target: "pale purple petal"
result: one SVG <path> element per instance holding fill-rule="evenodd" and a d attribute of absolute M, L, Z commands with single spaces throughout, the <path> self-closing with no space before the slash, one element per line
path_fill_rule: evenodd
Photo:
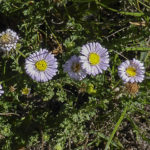
<path fill-rule="evenodd" d="M 107 69 L 109 66 L 109 55 L 107 49 L 103 48 L 98 42 L 91 42 L 93 43 L 88 43 L 82 46 L 82 48 L 80 52 L 81 53 L 80 60 L 81 64 L 82 62 L 82 68 L 85 69 L 86 73 L 91 75 L 96 76 L 98 74 L 102 73 L 103 70 L 107 70 Z M 89 57 L 90 53 L 95 53 L 100 56 L 100 62 L 98 64 L 94 65 L 89 62 Z"/>
<path fill-rule="evenodd" d="M 142 82 L 144 79 L 144 75 L 145 71 L 144 64 L 134 58 L 133 60 L 126 60 L 125 62 L 121 63 L 121 64 L 118 68 L 118 74 L 120 78 L 125 82 L 123 83 L 132 82 L 130 83 L 138 82 Z M 130 76 L 126 73 L 126 69 L 129 67 L 133 67 L 136 71 L 136 75 L 131 77 L 132 76 Z"/>
<path fill-rule="evenodd" d="M 75 56 L 73 56 L 67 61 L 66 62 L 63 66 L 64 70 L 64 72 L 67 72 L 71 78 L 75 79 L 76 80 L 81 80 L 85 78 L 87 74 L 86 74 L 84 69 L 81 67 L 81 63 L 79 62 L 80 58 L 74 55 Z M 79 64 L 80 66 L 79 70 L 75 72 L 72 68 L 72 66 L 75 64 Z"/>
<path fill-rule="evenodd" d="M 47 82 L 47 81 L 52 79 L 52 77 L 56 75 L 58 65 L 57 60 L 54 56 L 54 55 L 49 53 L 48 50 L 44 49 L 39 49 L 41 50 L 32 54 L 27 58 L 26 57 L 25 64 L 25 68 L 26 72 L 32 79 L 37 81 L 40 82 Z M 35 63 L 41 60 L 45 60 L 46 64 L 47 62 L 47 67 L 45 71 L 40 71 L 35 67 Z"/>

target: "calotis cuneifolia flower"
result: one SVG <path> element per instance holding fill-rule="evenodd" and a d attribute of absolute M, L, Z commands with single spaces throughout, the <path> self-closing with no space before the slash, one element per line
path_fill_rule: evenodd
<path fill-rule="evenodd" d="M 19 38 L 16 32 L 12 31 L 11 29 L 7 29 L 4 33 L 4 30 L 1 34 L 0 32 L 0 49 L 3 51 L 10 51 L 12 49 L 16 49 L 16 45 L 19 39 Z"/>
<path fill-rule="evenodd" d="M 118 68 L 118 73 L 120 77 L 124 82 L 124 83 L 131 82 L 131 83 L 136 82 L 136 83 L 141 82 L 144 80 L 144 75 L 145 71 L 144 64 L 139 61 L 139 60 L 134 59 L 132 60 L 126 60 L 125 62 L 121 63 L 121 64 Z"/>
<path fill-rule="evenodd" d="M 52 77 L 56 75 L 57 69 L 58 66 L 57 61 L 53 54 L 51 54 L 47 51 L 49 50 L 43 49 L 39 49 L 41 50 L 32 54 L 27 58 L 26 57 L 25 64 L 25 68 L 26 72 L 32 79 L 37 81 L 40 82 L 45 82 L 52 79 Z"/>
<path fill-rule="evenodd" d="M 27 97 L 30 93 L 31 89 L 26 87 L 24 88 L 23 88 L 21 92 L 23 96 L 24 95 L 27 95 Z"/>
<path fill-rule="evenodd" d="M 79 61 L 79 57 L 78 57 L 74 55 L 75 56 L 73 56 L 67 61 L 66 62 L 63 66 L 64 70 L 64 72 L 67 72 L 71 78 L 75 79 L 76 80 L 81 80 L 86 77 L 87 74 L 84 72 L 86 71 L 81 68 L 81 63 Z"/>
<path fill-rule="evenodd" d="M 0 85 L 0 97 L 4 92 L 2 89 L 2 85 Z"/>
<path fill-rule="evenodd" d="M 103 72 L 103 70 L 106 70 L 109 66 L 109 58 L 108 51 L 104 48 L 98 43 L 96 42 L 92 42 L 94 43 L 88 43 L 85 45 L 83 45 L 80 54 L 81 52 L 82 56 L 80 56 L 80 61 L 82 64 L 82 68 L 86 70 L 87 74 L 94 75 L 94 76 Z"/>

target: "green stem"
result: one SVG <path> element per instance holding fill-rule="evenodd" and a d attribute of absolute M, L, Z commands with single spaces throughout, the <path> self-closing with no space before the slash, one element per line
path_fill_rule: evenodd
<path fill-rule="evenodd" d="M 110 137 L 109 138 L 109 139 L 106 145 L 104 150 L 108 150 L 111 142 L 113 138 L 121 123 L 124 118 L 127 111 L 128 105 L 127 103 L 117 123 L 116 124 L 114 129 Z"/>
<path fill-rule="evenodd" d="M 113 88 L 113 90 L 119 85 L 122 80 L 120 79 L 115 85 Z"/>
<path fill-rule="evenodd" d="M 51 32 L 52 36 L 53 36 L 59 47 L 61 47 L 61 46 L 58 40 L 57 39 L 57 38 L 53 32 L 48 24 L 47 20 L 45 18 L 44 21 L 46 25 Z"/>
<path fill-rule="evenodd" d="M 66 7 L 66 5 L 64 5 L 65 10 L 67 15 L 69 19 L 70 20 L 71 20 L 71 16 L 70 16 Z"/>
<path fill-rule="evenodd" d="M 25 58 L 27 57 L 20 51 L 16 48 L 16 50 L 19 54 Z"/>
<path fill-rule="evenodd" d="M 3 73 L 5 76 L 6 70 L 7 59 L 4 64 L 4 68 Z"/>

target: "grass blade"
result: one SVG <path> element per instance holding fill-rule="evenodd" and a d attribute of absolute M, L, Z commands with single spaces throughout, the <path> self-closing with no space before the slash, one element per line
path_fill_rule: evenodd
<path fill-rule="evenodd" d="M 109 139 L 106 145 L 104 150 L 108 150 L 111 142 L 113 138 L 121 123 L 124 118 L 125 115 L 127 111 L 128 105 L 126 105 L 123 112 L 122 113 L 117 123 L 116 124 L 114 129 L 110 137 L 109 138 Z"/>
<path fill-rule="evenodd" d="M 132 16 L 139 17 L 143 16 L 145 14 L 142 12 L 127 12 L 119 11 L 113 8 L 111 8 L 104 4 L 99 2 L 96 0 L 96 3 L 102 7 L 114 12 L 124 15 Z"/>
<path fill-rule="evenodd" d="M 128 51 L 150 51 L 150 47 L 127 47 L 123 50 Z"/>

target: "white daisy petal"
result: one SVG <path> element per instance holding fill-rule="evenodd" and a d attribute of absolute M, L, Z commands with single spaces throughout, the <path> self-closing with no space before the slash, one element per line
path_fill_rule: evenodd
<path fill-rule="evenodd" d="M 30 54 L 30 55 L 27 59 L 26 57 L 25 64 L 25 68 L 26 72 L 32 79 L 37 81 L 40 82 L 48 82 L 46 81 L 51 80 L 54 75 L 56 75 L 58 65 L 57 62 L 56 58 L 54 58 L 54 55 L 49 53 L 48 50 L 44 49 L 40 49 L 40 51 L 38 52 L 34 52 L 36 53 Z"/>
<path fill-rule="evenodd" d="M 3 51 L 10 51 L 12 49 L 16 49 L 16 45 L 19 39 L 18 35 L 12 30 L 8 29 L 4 32 L 0 33 L 0 49 Z"/>
<path fill-rule="evenodd" d="M 91 43 L 87 43 L 87 44 L 82 46 L 81 52 L 80 61 L 82 64 L 82 68 L 85 69 L 86 73 L 94 76 L 98 74 L 102 73 L 102 71 L 107 69 L 109 66 L 109 55 L 106 49 L 101 46 L 98 42 L 95 42 Z"/>
<path fill-rule="evenodd" d="M 81 80 L 85 78 L 87 74 L 86 74 L 84 69 L 82 69 L 81 64 L 79 61 L 79 57 L 78 57 L 74 55 L 75 56 L 73 56 L 67 61 L 66 62 L 63 66 L 64 70 L 64 72 L 67 72 L 71 78 L 75 79 L 76 80 Z"/>
<path fill-rule="evenodd" d="M 133 60 L 126 60 L 125 62 L 121 63 L 121 64 L 118 68 L 118 74 L 120 77 L 124 82 L 125 83 L 130 82 L 132 83 L 137 82 L 135 83 L 140 82 L 142 82 L 144 79 L 144 75 L 145 71 L 144 64 L 134 58 Z"/>
<path fill-rule="evenodd" d="M 2 89 L 2 85 L 0 85 L 0 97 L 4 92 Z"/>

